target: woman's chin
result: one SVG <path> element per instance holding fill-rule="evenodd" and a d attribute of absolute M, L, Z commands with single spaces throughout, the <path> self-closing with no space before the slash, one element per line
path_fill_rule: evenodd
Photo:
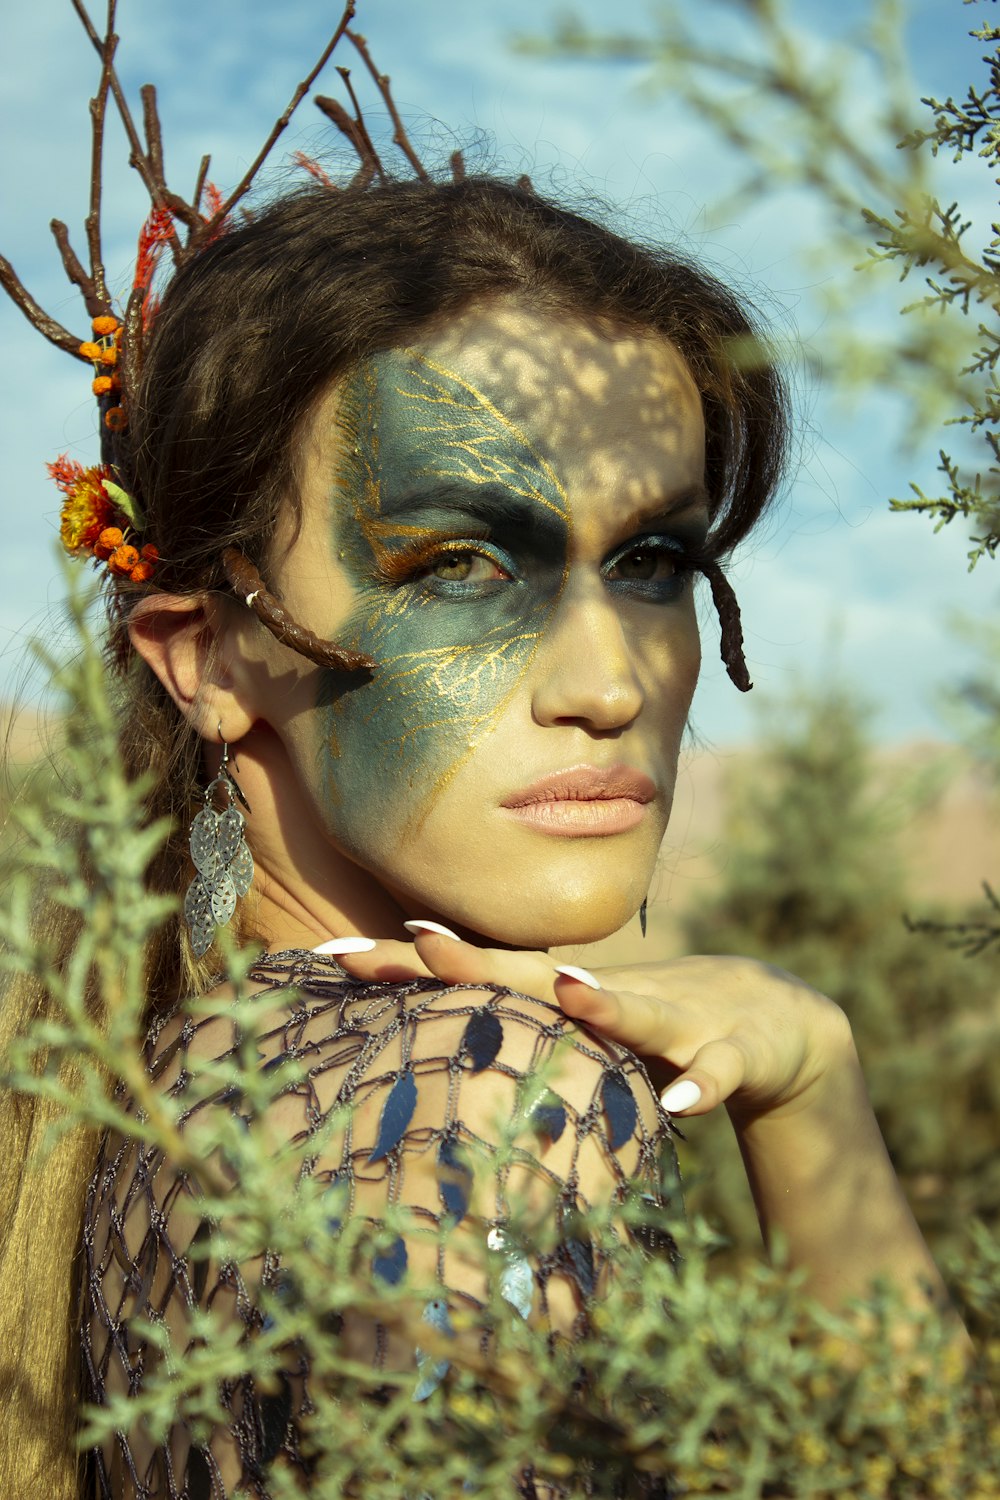
<path fill-rule="evenodd" d="M 534 950 L 590 944 L 607 937 L 620 929 L 635 915 L 639 905 L 616 902 L 612 905 L 605 902 L 598 910 L 567 908 L 553 903 L 547 911 L 515 912 L 499 914 L 493 912 L 481 919 L 466 916 L 449 924 L 470 941 L 486 946 Z"/>

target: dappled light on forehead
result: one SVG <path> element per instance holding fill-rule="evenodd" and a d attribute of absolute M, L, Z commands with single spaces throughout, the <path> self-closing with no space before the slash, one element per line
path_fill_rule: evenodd
<path fill-rule="evenodd" d="M 539 311 L 515 301 L 472 308 L 450 322 L 423 345 L 428 356 L 440 364 L 460 371 L 463 378 L 527 432 L 539 451 L 555 465 L 572 507 L 574 495 L 590 487 L 614 484 L 616 496 L 634 506 L 658 497 L 669 498 L 675 484 L 677 458 L 689 445 L 691 423 L 703 434 L 700 396 L 682 355 L 665 339 L 604 322 L 586 321 Z M 703 480 L 703 459 L 700 452 L 687 477 L 692 485 Z"/>

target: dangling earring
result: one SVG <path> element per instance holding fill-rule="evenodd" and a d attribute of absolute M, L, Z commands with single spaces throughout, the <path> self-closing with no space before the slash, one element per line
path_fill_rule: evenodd
<path fill-rule="evenodd" d="M 647 925 L 647 898 L 644 898 L 639 909 L 639 918 L 642 938 L 645 938 Z"/>
<path fill-rule="evenodd" d="M 254 875 L 253 857 L 243 836 L 245 820 L 233 800 L 234 796 L 250 812 L 249 805 L 228 767 L 230 746 L 223 739 L 223 755 L 219 772 L 204 791 L 205 806 L 192 821 L 189 844 L 191 860 L 198 872 L 186 892 L 183 909 L 195 958 L 200 958 L 209 950 L 217 928 L 228 924 L 235 910 L 237 897 L 248 894 Z M 218 793 L 223 807 L 218 812 L 213 804 Z"/>

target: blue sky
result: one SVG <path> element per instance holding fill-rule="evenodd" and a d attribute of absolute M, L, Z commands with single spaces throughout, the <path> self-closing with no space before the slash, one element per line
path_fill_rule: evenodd
<path fill-rule="evenodd" d="M 779 192 L 710 229 L 711 206 L 733 177 L 729 153 L 668 97 L 643 93 L 640 67 L 526 60 L 510 50 L 514 33 L 542 30 L 558 11 L 543 0 L 506 0 L 502 6 L 455 0 L 360 0 L 358 23 L 432 160 L 473 141 L 472 159 L 531 173 L 539 184 L 582 201 L 593 193 L 620 206 L 624 228 L 681 242 L 803 334 L 820 358 L 827 329 L 823 279 L 808 253 L 823 222 L 804 192 Z M 815 683 L 838 673 L 876 705 L 875 732 L 887 741 L 948 733 L 936 705 L 941 689 L 968 670 L 970 656 L 948 628 L 955 610 L 992 615 L 1000 589 L 996 563 L 965 576 L 966 538 L 955 528 L 935 538 L 926 520 L 889 515 L 885 496 L 905 493 L 911 478 L 932 489 L 939 432 L 903 455 L 895 443 L 906 411 L 889 390 L 845 413 L 822 386 L 798 377 L 799 459 L 782 506 L 734 565 L 756 691 L 745 699 L 730 686 L 717 659 L 712 623 L 706 618 L 706 665 L 694 712 L 695 729 L 718 746 L 747 740 L 758 726 L 752 702 L 802 679 Z M 150 78 L 159 88 L 169 179 L 188 192 L 203 150 L 213 153 L 212 177 L 224 188 L 235 182 L 334 24 L 340 5 L 314 0 L 170 0 L 119 0 L 120 71 L 131 97 Z M 82 254 L 89 162 L 88 100 L 96 79 L 95 59 L 67 0 L 4 7 L 0 46 L 7 63 L 0 78 L 0 247 L 44 308 L 72 328 L 86 331 L 81 302 L 64 277 L 46 226 L 53 214 L 66 219 Z M 0 335 L 5 353 L 0 428 L 5 475 L 0 500 L 5 541 L 0 579 L 0 697 L 19 691 L 27 639 L 58 637 L 61 579 L 54 551 L 59 496 L 44 474 L 44 461 L 65 450 L 89 463 L 97 454 L 86 370 L 42 341 L 4 297 L 0 303 Z M 918 93 L 962 91 L 981 47 L 965 35 L 985 7 L 964 7 L 959 0 L 908 0 L 908 26 Z M 104 246 L 111 275 L 124 283 L 146 204 L 118 132 L 110 135 Z M 988 175 L 972 160 L 951 177 L 982 223 L 994 217 Z M 326 134 L 308 100 L 285 137 L 277 159 L 298 147 L 321 152 Z M 824 54 L 829 6 L 792 0 L 790 12 Z M 858 72 L 857 119 L 863 121 L 876 79 Z M 603 0 L 581 0 L 575 11 L 597 25 L 608 10 Z M 617 19 L 644 25 L 648 7 L 622 0 Z M 865 6 L 856 0 L 835 10 L 841 27 L 864 15 Z M 336 93 L 339 82 L 331 68 L 319 88 Z"/>

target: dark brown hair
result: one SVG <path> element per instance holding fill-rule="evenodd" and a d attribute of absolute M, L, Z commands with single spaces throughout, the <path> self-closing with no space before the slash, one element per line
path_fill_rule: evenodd
<path fill-rule="evenodd" d="M 781 379 L 761 353 L 756 326 L 738 299 L 709 274 L 673 252 L 638 245 L 522 186 L 480 176 L 448 182 L 409 180 L 338 190 L 314 185 L 288 196 L 219 238 L 180 269 L 165 293 L 139 370 L 132 370 L 128 429 L 116 442 L 115 463 L 145 512 L 143 538 L 160 549 L 157 586 L 181 594 L 226 587 L 221 554 L 236 545 L 266 574 L 268 547 L 280 508 L 296 504 L 298 439 L 317 402 L 338 376 L 363 357 L 408 343 L 476 301 L 511 293 L 544 311 L 604 319 L 667 337 L 683 355 L 701 394 L 706 426 L 706 482 L 712 510 L 713 555 L 723 555 L 752 528 L 773 495 L 785 453 L 785 404 Z M 128 597 L 120 597 L 113 632 L 115 655 L 130 677 L 123 749 L 130 769 L 158 771 L 150 811 L 172 815 L 177 831 L 153 875 L 157 888 L 177 892 L 190 878 L 184 841 L 200 770 L 200 744 L 151 672 L 128 651 L 126 624 Z M 179 933 L 168 929 L 151 970 L 151 994 L 169 999 L 199 976 L 178 966 Z"/>

